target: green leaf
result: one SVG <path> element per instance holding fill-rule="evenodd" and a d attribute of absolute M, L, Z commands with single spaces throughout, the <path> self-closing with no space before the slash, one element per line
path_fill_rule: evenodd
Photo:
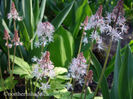
<path fill-rule="evenodd" d="M 23 13 L 24 17 L 24 22 L 25 24 L 30 37 L 31 39 L 33 37 L 34 25 L 34 20 L 33 11 L 32 4 L 32 0 L 22 0 Z"/>
<path fill-rule="evenodd" d="M 0 91 L 3 91 L 9 89 L 13 89 L 17 83 L 17 81 L 13 79 L 15 78 L 13 77 L 7 77 L 9 78 L 4 79 L 6 80 L 0 79 Z"/>
<path fill-rule="evenodd" d="M 40 18 L 39 16 L 40 21 L 42 21 L 44 14 L 46 2 L 46 0 L 42 0 L 40 11 Z"/>
<path fill-rule="evenodd" d="M 56 66 L 65 66 L 66 57 L 65 48 L 63 42 L 63 38 L 59 35 L 54 35 L 54 42 L 50 44 L 49 50 L 51 55 L 50 56 L 51 60 L 54 64 Z"/>
<path fill-rule="evenodd" d="M 55 32 L 54 38 L 54 42 L 50 44 L 49 49 L 49 50 L 51 54 L 51 59 L 53 62 L 55 66 L 63 66 L 63 67 L 68 65 L 68 64 L 71 60 L 73 56 L 74 46 L 74 41 L 72 36 L 71 33 L 61 27 Z"/>
<path fill-rule="evenodd" d="M 7 61 L 7 57 L 6 54 L 2 53 L 4 54 L 0 55 L 1 59 L 0 57 L 0 67 L 2 70 L 3 72 L 6 68 L 7 70 L 8 65 Z"/>
<path fill-rule="evenodd" d="M 14 69 L 13 73 L 17 75 L 20 75 L 21 77 L 32 78 L 32 76 L 29 72 L 24 69 L 17 66 L 15 66 Z"/>
<path fill-rule="evenodd" d="M 26 70 L 22 68 L 18 68 L 16 65 L 13 72 L 15 74 L 19 74 L 21 77 L 21 75 L 30 74 L 26 71 L 24 71 Z"/>
<path fill-rule="evenodd" d="M 66 75 L 59 75 L 55 77 L 58 79 L 63 80 L 70 80 L 70 78 Z"/>
<path fill-rule="evenodd" d="M 32 76 L 31 75 L 31 69 L 28 63 L 24 61 L 24 60 L 20 58 L 15 56 L 15 58 L 14 62 L 17 66 L 16 68 L 15 66 L 14 72 L 15 74 L 19 74 L 20 76 L 25 75 L 28 77 Z M 10 58 L 13 63 L 14 56 L 12 55 L 10 55 Z"/>
<path fill-rule="evenodd" d="M 40 12 L 39 7 L 39 0 L 33 0 L 35 1 L 34 4 L 34 10 L 32 11 L 34 11 L 33 15 L 34 13 L 34 17 L 35 25 L 36 25 L 39 19 L 39 12 L 40 14 L 39 10 Z"/>
<path fill-rule="evenodd" d="M 107 81 L 104 75 L 103 77 L 103 81 L 102 79 L 101 86 L 102 94 L 104 99 L 110 99 L 109 91 Z M 91 59 L 94 66 L 97 72 L 96 72 L 98 76 L 99 79 L 102 69 L 102 68 L 99 62 L 93 53 L 90 51 Z"/>
<path fill-rule="evenodd" d="M 83 0 L 79 1 L 75 1 L 75 2 L 72 9 L 70 13 L 66 19 L 64 23 L 70 30 L 72 34 L 73 33 L 74 38 L 76 38 L 78 34 L 80 27 L 81 24 L 84 20 L 86 16 L 90 16 L 91 14 L 91 10 L 88 4 L 88 0 Z"/>
<path fill-rule="evenodd" d="M 119 98 L 122 99 L 128 99 L 126 98 L 131 99 L 133 98 L 133 57 L 131 53 L 131 50 L 129 46 L 127 46 L 125 50 L 124 58 L 123 61 L 122 65 L 120 69 L 119 76 L 119 82 L 118 86 L 119 90 Z"/>
<path fill-rule="evenodd" d="M 105 73 L 106 79 L 108 77 L 111 72 L 113 72 L 114 68 L 115 58 L 115 56 L 114 56 L 109 63 L 109 66 L 108 64 L 106 71 L 105 69 Z M 129 44 L 129 45 L 131 49 L 132 54 L 133 52 L 133 40 L 131 40 Z M 123 55 L 126 48 L 127 47 L 125 47 L 121 49 L 121 54 Z"/>
<path fill-rule="evenodd" d="M 4 82 L 5 86 L 9 89 L 10 89 L 14 88 L 17 82 L 18 81 L 14 80 L 14 77 L 10 77 L 6 78 L 6 80 Z"/>
<path fill-rule="evenodd" d="M 103 97 L 96 97 L 93 99 L 103 99 Z"/>
<path fill-rule="evenodd" d="M 22 68 L 29 70 L 30 70 L 30 68 L 29 64 L 22 59 L 16 56 L 15 57 L 14 63 L 16 64 Z M 13 63 L 14 56 L 12 55 L 10 55 L 10 58 Z"/>
<path fill-rule="evenodd" d="M 71 3 L 59 13 L 56 17 L 52 22 L 52 23 L 57 30 L 61 25 L 69 13 L 73 6 L 74 2 L 74 1 Z"/>
<path fill-rule="evenodd" d="M 50 10 L 56 14 L 57 14 L 61 11 L 60 10 L 58 7 L 58 2 L 56 3 L 55 1 L 51 0 L 47 0 L 47 4 L 49 7 L 49 9 L 52 9 Z"/>
<path fill-rule="evenodd" d="M 30 38 L 26 27 L 23 21 L 19 23 L 19 31 L 20 29 L 19 33 L 20 31 L 20 36 L 23 42 L 23 43 L 27 50 L 29 50 L 31 42 L 30 44 Z"/>
<path fill-rule="evenodd" d="M 133 40 L 131 40 L 129 44 L 131 49 L 132 54 L 133 52 Z"/>
<path fill-rule="evenodd" d="M 81 95 L 81 93 L 77 93 L 73 94 L 73 99 L 80 99 Z M 94 94 L 95 93 L 91 93 L 90 95 L 90 93 L 86 95 L 86 99 L 92 99 Z M 81 98 L 84 99 L 84 96 Z M 95 99 L 97 97 L 93 98 Z"/>
<path fill-rule="evenodd" d="M 75 25 L 71 26 L 73 27 L 73 33 L 74 37 L 77 37 L 80 27 L 81 23 L 83 22 L 86 17 L 86 16 L 90 16 L 91 14 L 91 10 L 88 4 L 88 0 L 82 0 L 84 1 L 82 5 L 78 7 L 76 7 L 78 8 L 74 10 L 76 10 L 75 13 L 76 11 L 75 16 Z"/>
<path fill-rule="evenodd" d="M 66 68 L 60 67 L 55 67 L 54 70 L 56 75 L 58 75 L 63 74 L 68 72 Z"/>
<path fill-rule="evenodd" d="M 118 82 L 119 72 L 121 65 L 121 59 L 120 46 L 120 42 L 119 42 L 117 47 L 117 51 L 115 61 L 114 74 L 113 85 L 111 95 L 112 93 L 112 99 L 118 99 L 119 98 L 118 95 Z"/>
<path fill-rule="evenodd" d="M 70 62 L 73 56 L 74 50 L 74 41 L 73 37 L 70 32 L 66 30 L 62 27 L 60 27 L 57 31 L 56 33 L 61 36 L 63 37 L 63 41 L 65 49 L 65 51 L 67 59 L 65 63 L 65 65 L 68 65 Z"/>
<path fill-rule="evenodd" d="M 66 88 L 65 89 L 66 84 L 65 86 L 64 81 L 62 83 L 62 80 L 56 79 L 52 79 L 50 82 L 50 88 L 47 92 L 49 93 L 47 94 L 54 96 L 52 95 L 57 95 L 59 97 L 65 93 L 66 93 L 66 90 L 68 92 Z M 62 90 L 66 89 L 65 90 L 65 91 Z"/>
<path fill-rule="evenodd" d="M 68 89 L 64 88 L 58 91 L 55 91 L 55 93 L 54 97 L 56 97 L 58 99 L 70 99 L 70 92 L 66 90 Z"/>
<path fill-rule="evenodd" d="M 107 78 L 111 73 L 112 71 L 113 73 L 115 62 L 115 56 L 113 56 L 108 65 L 105 71 L 105 77 Z"/>
<path fill-rule="evenodd" d="M 59 81 L 55 79 L 56 80 L 52 80 L 50 83 L 52 91 L 53 90 L 60 90 L 64 88 L 65 86 L 66 85 L 61 83 L 63 82 L 59 82 Z"/>

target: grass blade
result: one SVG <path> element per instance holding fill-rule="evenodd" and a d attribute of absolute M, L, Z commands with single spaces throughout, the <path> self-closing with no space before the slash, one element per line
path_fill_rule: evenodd
<path fill-rule="evenodd" d="M 52 23 L 55 27 L 57 30 L 59 28 L 69 13 L 72 8 L 73 7 L 74 1 L 71 3 L 59 13 L 56 17 L 52 22 Z"/>

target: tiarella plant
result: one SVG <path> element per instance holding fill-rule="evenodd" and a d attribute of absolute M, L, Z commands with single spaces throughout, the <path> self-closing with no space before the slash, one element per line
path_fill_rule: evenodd
<path fill-rule="evenodd" d="M 42 56 L 41 59 L 37 59 L 37 61 L 36 59 L 37 65 L 36 64 L 33 68 L 32 74 L 34 78 L 35 76 L 36 80 L 36 84 L 38 82 L 40 82 L 40 88 L 38 89 L 41 89 L 45 95 L 47 93 L 47 89 L 51 88 L 50 87 L 49 82 L 50 82 L 50 78 L 51 80 L 55 75 L 54 71 L 54 67 L 50 59 L 50 54 L 47 50 Z M 48 78 L 48 82 L 47 80 Z"/>
<path fill-rule="evenodd" d="M 87 85 L 92 82 L 93 71 L 91 70 L 90 69 L 88 73 L 88 65 L 86 64 L 86 60 L 84 56 L 83 57 L 83 53 L 80 53 L 77 57 L 77 58 L 72 59 L 72 63 L 71 63 L 69 68 L 68 75 L 70 78 L 73 78 L 69 81 L 71 82 L 67 84 L 67 89 L 70 90 L 68 89 L 74 90 L 75 84 L 78 83 L 82 86 L 85 85 L 83 86 Z M 73 96 L 73 92 L 72 90 L 71 99 Z M 73 82 L 72 84 L 70 83 Z"/>
<path fill-rule="evenodd" d="M 7 0 L 4 0 L 0 2 L 0 34 L 1 32 L 0 41 L 0 95 L 4 96 L 7 99 L 11 99 L 18 98 L 17 96 L 21 95 L 18 90 L 24 86 L 24 93 L 25 99 L 31 98 L 32 99 L 52 99 L 50 98 L 59 99 L 93 99 L 97 98 L 110 99 L 132 99 L 133 97 L 133 52 L 133 40 L 131 40 L 129 44 L 123 48 L 121 48 L 120 43 L 121 40 L 124 40 L 127 35 L 129 28 L 128 22 L 124 16 L 124 10 L 128 2 L 122 0 L 116 1 L 117 0 L 112 0 L 112 2 L 104 0 L 99 0 L 95 2 L 91 0 L 88 3 L 88 0 L 60 0 L 10 0 L 7 3 Z M 112 58 L 110 55 L 113 44 L 118 44 L 116 53 Z M 107 83 L 107 78 L 113 72 L 112 84 Z M 103 52 L 99 59 L 96 55 L 98 54 L 93 52 L 98 51 L 99 53 Z M 103 62 L 99 61 L 104 55 Z M 118 4 L 115 6 L 114 8 L 114 4 Z M 96 6 L 99 6 L 98 10 Z"/>
<path fill-rule="evenodd" d="M 102 8 L 103 10 L 102 6 L 102 4 L 97 11 L 96 14 L 91 16 L 91 18 L 90 18 L 86 28 L 86 30 L 88 30 L 92 29 L 93 31 L 90 36 L 90 37 L 93 43 L 96 39 L 97 45 L 98 43 L 98 48 L 101 49 L 103 49 L 102 36 L 101 38 L 99 31 L 98 33 L 98 28 L 100 28 L 101 29 L 104 23 L 104 21 L 102 15 Z"/>

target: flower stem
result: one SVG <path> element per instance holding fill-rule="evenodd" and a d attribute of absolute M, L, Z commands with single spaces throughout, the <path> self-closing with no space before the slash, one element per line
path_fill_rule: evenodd
<path fill-rule="evenodd" d="M 10 73 L 11 73 L 10 60 L 9 55 L 10 57 L 10 52 L 8 44 L 8 40 L 7 39 L 7 44 L 8 56 L 8 68 Z"/>
<path fill-rule="evenodd" d="M 83 94 L 87 81 L 86 77 L 85 79 L 85 82 L 83 86 L 82 92 L 80 98 L 81 99 L 82 99 Z M 85 74 L 89 74 L 88 73 L 90 66 L 91 57 L 90 56 L 88 60 L 89 64 L 88 62 L 87 73 Z M 91 42 L 91 45 L 90 50 L 94 49 L 93 48 L 93 42 Z M 85 95 L 86 95 L 86 94 L 85 93 Z"/>
<path fill-rule="evenodd" d="M 13 59 L 12 68 L 12 77 L 13 75 L 14 68 L 15 56 L 16 50 L 16 46 L 15 44 L 14 51 Z"/>
<path fill-rule="evenodd" d="M 14 51 L 13 60 L 12 67 L 11 78 L 13 77 L 14 66 L 15 56 L 16 50 L 16 46 L 15 44 Z M 11 82 L 12 84 L 13 86 L 13 82 Z M 11 92 L 12 94 L 12 90 L 11 88 Z M 12 95 L 11 98 L 12 99 Z M 13 80 L 13 79 L 12 78 L 12 80 Z"/>
<path fill-rule="evenodd" d="M 30 41 L 31 45 L 31 49 L 33 49 L 33 42 L 37 34 L 36 32 L 31 39 Z"/>
<path fill-rule="evenodd" d="M 20 46 L 18 46 L 20 53 L 22 59 L 24 60 L 24 59 Z"/>
<path fill-rule="evenodd" d="M 4 93 L 6 92 L 4 84 L 2 75 L 1 68 L 0 66 L 0 76 L 2 84 L 2 89 L 4 89 L 5 90 Z M 7 95 L 5 95 L 5 99 L 7 99 Z"/>
<path fill-rule="evenodd" d="M 83 94 L 84 90 L 85 89 L 85 97 L 86 95 L 86 88 L 85 87 L 89 86 L 88 85 L 87 82 L 87 78 L 85 78 L 85 82 L 82 90 L 81 97 L 80 99 L 82 99 Z M 89 62 L 87 70 L 87 75 L 90 67 L 90 62 L 91 58 L 89 58 Z"/>
<path fill-rule="evenodd" d="M 13 77 L 14 65 L 15 58 L 16 50 L 16 44 L 15 44 L 13 57 L 12 70 L 12 75 Z M 14 21 L 14 29 L 16 32 L 16 24 L 14 19 L 13 23 Z"/>
<path fill-rule="evenodd" d="M 87 78 L 85 78 L 85 82 L 83 86 L 82 92 L 80 98 L 81 99 L 82 99 L 83 93 L 87 82 Z M 90 67 L 90 60 L 91 58 L 89 56 L 89 63 L 87 69 L 87 73 L 86 73 L 87 75 Z"/>
<path fill-rule="evenodd" d="M 34 92 L 33 86 L 32 82 L 33 84 L 32 79 L 30 79 L 30 84 L 31 92 Z M 34 96 L 31 97 L 34 99 Z"/>
<path fill-rule="evenodd" d="M 82 43 L 84 35 L 84 29 L 81 37 L 79 48 L 78 53 L 79 55 L 81 50 L 82 44 Z"/>
<path fill-rule="evenodd" d="M 13 77 L 14 67 L 15 58 L 16 50 L 16 44 L 15 44 L 13 57 L 12 70 L 11 77 L 13 81 Z M 15 20 L 13 20 L 14 28 L 15 32 L 16 30 L 16 25 Z M 14 92 L 16 92 L 15 88 L 14 87 Z M 12 80 L 12 84 L 13 86 L 13 82 Z M 12 94 L 12 90 L 11 88 L 11 92 Z M 17 95 L 16 98 L 17 99 Z M 12 99 L 12 97 L 10 98 Z"/>
<path fill-rule="evenodd" d="M 35 83 L 34 92 L 35 93 L 36 92 L 36 88 L 38 87 L 36 87 L 37 85 L 38 78 Z"/>
<path fill-rule="evenodd" d="M 43 52 L 44 48 L 44 44 L 42 44 L 41 48 L 41 52 Z"/>
<path fill-rule="evenodd" d="M 25 98 L 27 99 L 27 82 L 28 82 L 26 78 L 25 79 Z"/>
<path fill-rule="evenodd" d="M 50 83 L 50 80 L 52 79 L 49 78 L 47 83 Z"/>
<path fill-rule="evenodd" d="M 82 99 L 83 94 L 87 81 L 86 77 L 85 79 L 85 82 L 83 86 L 82 92 L 80 98 L 81 99 Z"/>
<path fill-rule="evenodd" d="M 87 92 L 87 88 L 85 88 L 85 92 L 84 99 L 86 99 Z"/>
<path fill-rule="evenodd" d="M 33 93 L 35 93 L 36 91 L 37 86 L 36 88 L 38 79 L 36 79 L 35 84 L 35 88 L 34 86 Z M 35 99 L 35 96 L 33 96 L 33 99 Z"/>
<path fill-rule="evenodd" d="M 112 44 L 112 39 L 109 46 L 109 49 L 107 50 L 107 54 L 104 64 L 101 75 L 100 76 L 97 87 L 96 88 L 93 98 L 94 99 L 94 97 L 95 97 L 97 93 L 102 80 L 102 78 L 103 78 L 106 67 L 109 56 Z"/>
<path fill-rule="evenodd" d="M 28 82 L 26 78 L 25 79 L 25 95 L 26 99 L 27 99 L 27 91 L 28 93 L 27 89 L 28 87 L 27 86 L 27 82 Z M 20 54 L 22 59 L 24 60 L 24 58 L 22 54 L 22 52 L 20 46 L 19 47 Z"/>
<path fill-rule="evenodd" d="M 73 98 L 74 89 L 75 85 L 75 79 L 73 79 L 72 89 L 73 87 L 71 95 L 71 99 Z"/>

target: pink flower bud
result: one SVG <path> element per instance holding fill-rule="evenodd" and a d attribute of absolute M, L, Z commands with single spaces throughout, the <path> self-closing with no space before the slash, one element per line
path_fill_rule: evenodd
<path fill-rule="evenodd" d="M 19 16 L 17 10 L 16 10 L 14 2 L 12 2 L 11 10 L 9 14 L 8 12 L 8 19 L 12 19 L 20 21 L 22 20 L 22 17 Z"/>
<path fill-rule="evenodd" d="M 115 18 L 119 16 L 123 16 L 124 15 L 123 4 L 123 0 L 119 0 L 117 4 L 113 10 L 112 15 L 113 17 L 114 15 L 114 19 Z"/>
<path fill-rule="evenodd" d="M 7 30 L 4 30 L 4 38 L 2 39 L 7 40 L 11 39 L 10 38 L 10 36 Z"/>
<path fill-rule="evenodd" d="M 20 40 L 20 38 L 18 36 L 18 32 L 19 31 L 15 30 L 14 37 L 12 41 L 13 42 L 19 42 Z"/>
<path fill-rule="evenodd" d="M 88 86 L 88 83 L 92 83 L 93 75 L 93 71 L 91 70 L 90 69 L 87 75 L 86 74 L 87 84 Z"/>
<path fill-rule="evenodd" d="M 100 5 L 96 13 L 96 16 L 99 16 L 100 20 L 102 17 L 102 13 L 103 7 L 104 6 Z"/>
<path fill-rule="evenodd" d="M 86 16 L 86 18 L 84 22 L 84 26 L 87 26 L 88 22 L 88 16 Z"/>
<path fill-rule="evenodd" d="M 20 42 L 20 39 L 18 35 L 18 31 L 16 30 L 15 29 L 14 37 L 12 41 L 13 43 L 14 41 L 14 45 L 19 46 L 17 45 L 22 45 L 22 42 Z"/>

